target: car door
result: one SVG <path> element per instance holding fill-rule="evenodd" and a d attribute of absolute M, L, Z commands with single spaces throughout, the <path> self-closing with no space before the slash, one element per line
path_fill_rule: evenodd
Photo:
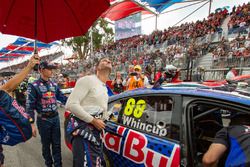
<path fill-rule="evenodd" d="M 225 101 L 214 99 L 203 98 L 185 97 L 184 100 L 186 102 L 185 109 L 185 114 L 183 115 L 184 125 L 186 128 L 186 132 L 185 136 L 187 141 L 184 147 L 186 151 L 187 159 L 187 166 L 202 166 L 202 159 L 205 153 L 214 140 L 216 133 L 223 128 L 230 126 L 230 122 L 232 122 L 232 118 L 236 115 L 241 113 L 250 114 L 248 107 L 232 102 Z M 220 158 L 220 161 L 218 162 L 218 166 L 224 166 L 227 157 L 225 153 L 224 156 Z"/>
<path fill-rule="evenodd" d="M 181 116 L 179 115 L 180 111 L 176 110 L 181 106 L 178 100 L 181 100 L 180 96 L 173 96 L 150 94 L 128 97 L 127 97 L 113 101 L 109 103 L 109 113 L 113 114 L 110 121 L 107 122 L 104 134 L 102 136 L 104 140 L 106 158 L 110 166 L 179 166 L 180 162 L 180 153 L 179 134 L 180 126 L 179 121 Z"/>

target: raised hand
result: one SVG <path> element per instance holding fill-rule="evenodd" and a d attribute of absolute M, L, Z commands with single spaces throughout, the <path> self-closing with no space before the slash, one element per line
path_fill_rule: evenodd
<path fill-rule="evenodd" d="M 30 59 L 28 65 L 27 66 L 32 69 L 35 65 L 40 63 L 40 59 L 38 55 L 39 54 L 34 54 Z"/>

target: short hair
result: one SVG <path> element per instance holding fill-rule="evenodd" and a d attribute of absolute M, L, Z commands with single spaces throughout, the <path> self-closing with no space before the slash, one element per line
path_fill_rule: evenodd
<path fill-rule="evenodd" d="M 108 57 L 103 57 L 101 58 L 97 61 L 97 62 L 95 66 L 95 75 L 97 72 L 97 68 L 102 60 L 104 59 L 108 59 Z"/>

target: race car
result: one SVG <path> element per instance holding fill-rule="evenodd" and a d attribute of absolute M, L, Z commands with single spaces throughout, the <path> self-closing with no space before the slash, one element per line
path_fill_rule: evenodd
<path fill-rule="evenodd" d="M 104 145 L 104 153 L 107 166 L 118 166 L 122 167 L 139 166 L 170 166 L 174 167 L 179 166 L 202 166 L 201 162 L 203 155 L 207 150 L 211 143 L 217 131 L 229 125 L 231 117 L 236 114 L 243 113 L 250 114 L 250 98 L 246 96 L 216 90 L 195 88 L 179 87 L 161 87 L 157 89 L 139 89 L 132 91 L 128 91 L 121 94 L 109 97 L 108 112 L 111 115 L 109 120 L 107 121 L 105 130 L 102 134 Z M 65 130 L 70 120 L 70 113 L 66 112 Z M 70 134 L 65 133 L 66 144 L 70 147 Z M 220 161 L 218 166 L 223 166 L 225 159 L 224 156 Z M 222 117 L 226 112 L 230 116 Z"/>

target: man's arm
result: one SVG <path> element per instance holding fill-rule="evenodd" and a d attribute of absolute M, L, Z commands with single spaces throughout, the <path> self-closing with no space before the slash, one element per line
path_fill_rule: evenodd
<path fill-rule="evenodd" d="M 113 87 L 116 81 L 116 79 L 114 79 L 115 80 L 112 80 L 111 84 Z"/>
<path fill-rule="evenodd" d="M 150 85 L 149 82 L 148 78 L 145 76 L 144 77 L 144 87 L 148 87 Z"/>
<path fill-rule="evenodd" d="M 210 146 L 208 150 L 205 154 L 202 161 L 204 167 L 210 167 L 217 166 L 217 164 L 222 155 L 224 154 L 229 146 L 228 132 L 227 128 L 222 128 L 221 130 L 217 132 L 213 143 Z"/>
<path fill-rule="evenodd" d="M 66 109 L 70 110 L 72 113 L 80 119 L 88 123 L 89 123 L 93 120 L 93 116 L 92 116 L 86 111 L 84 109 L 81 105 L 82 100 L 86 97 L 88 93 L 91 86 L 91 81 L 89 81 L 87 77 L 82 77 L 84 78 L 79 79 L 76 84 L 74 88 L 67 101 L 66 105 Z"/>
<path fill-rule="evenodd" d="M 32 129 L 32 136 L 35 137 L 36 137 L 36 128 L 34 124 L 35 118 L 34 119 L 35 114 L 34 110 L 36 109 L 38 96 L 37 97 L 37 93 L 33 85 L 29 83 L 27 91 L 26 106 L 26 111 L 30 116 L 30 121 Z"/>
<path fill-rule="evenodd" d="M 210 145 L 209 149 L 205 154 L 203 157 L 202 162 L 204 167 L 213 167 L 217 166 L 217 164 L 222 155 L 226 152 L 227 148 L 225 145 L 216 143 L 214 143 Z"/>
<path fill-rule="evenodd" d="M 31 71 L 35 65 L 39 63 L 39 58 L 37 56 L 39 55 L 36 55 L 32 56 L 28 64 L 21 72 L 17 74 L 6 83 L 2 86 L 0 88 L 1 89 L 7 92 L 7 93 L 11 93 L 13 90 L 17 88 L 20 83 L 24 80 Z"/>
<path fill-rule="evenodd" d="M 68 97 L 67 97 L 64 95 L 62 93 L 59 87 L 57 85 L 56 88 L 56 99 L 59 100 L 64 106 L 66 104 Z"/>
<path fill-rule="evenodd" d="M 38 98 L 37 93 L 34 87 L 30 82 L 28 85 L 27 91 L 26 104 L 26 112 L 29 114 L 32 119 L 32 120 L 29 121 L 32 123 L 34 123 L 35 119 L 34 117 L 35 115 L 34 111 L 36 110 L 37 102 Z"/>
<path fill-rule="evenodd" d="M 128 79 L 125 79 L 122 83 L 123 86 L 127 87 L 128 86 L 131 79 L 130 78 L 126 78 Z"/>

